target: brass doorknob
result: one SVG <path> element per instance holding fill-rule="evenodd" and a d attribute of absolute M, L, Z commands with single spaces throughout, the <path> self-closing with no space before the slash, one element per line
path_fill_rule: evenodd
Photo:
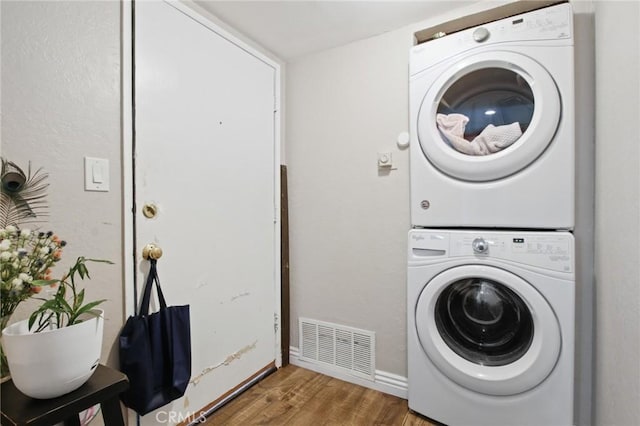
<path fill-rule="evenodd" d="M 142 251 L 142 255 L 145 260 L 149 260 L 153 259 L 155 260 L 160 259 L 163 253 L 162 249 L 160 247 L 153 244 L 148 244 L 146 245 L 145 245 Z"/>

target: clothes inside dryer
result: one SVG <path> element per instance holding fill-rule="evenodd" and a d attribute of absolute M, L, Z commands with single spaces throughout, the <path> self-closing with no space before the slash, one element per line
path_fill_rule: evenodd
<path fill-rule="evenodd" d="M 476 137 L 490 124 L 497 126 L 519 122 L 523 133 L 529 127 L 534 111 L 534 97 L 531 87 L 519 73 L 512 70 L 500 67 L 487 67 L 470 72 L 456 80 L 443 94 L 436 112 L 443 114 L 459 113 L 469 117 L 469 122 L 466 128 L 465 139 L 470 140 Z"/>
<path fill-rule="evenodd" d="M 520 74 L 512 70 L 498 67 L 490 67 L 473 71 L 457 79 L 443 94 L 438 105 L 436 119 L 438 128 L 446 141 L 456 150 L 466 155 L 488 155 L 501 151 L 517 141 L 529 126 L 534 113 L 534 97 L 530 86 Z"/>
<path fill-rule="evenodd" d="M 463 154 L 474 155 L 489 155 L 500 151 L 508 147 L 520 138 L 522 134 L 519 123 L 515 122 L 508 125 L 495 126 L 492 124 L 487 125 L 477 137 L 470 141 L 464 138 L 466 125 L 470 119 L 464 115 L 455 113 L 450 115 L 438 114 L 436 116 L 437 126 L 443 137 L 452 147 Z"/>

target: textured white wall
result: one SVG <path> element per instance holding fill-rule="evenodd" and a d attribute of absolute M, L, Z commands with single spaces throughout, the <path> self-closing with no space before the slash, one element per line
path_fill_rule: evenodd
<path fill-rule="evenodd" d="M 406 233 L 409 228 L 409 195 L 408 152 L 396 149 L 396 136 L 408 128 L 408 76 L 407 59 L 412 33 L 408 30 L 394 32 L 309 56 L 287 64 L 287 140 L 286 147 L 289 175 L 292 346 L 298 346 L 297 317 L 302 316 L 375 331 L 377 342 L 377 369 L 406 375 L 406 272 L 405 257 Z M 378 174 L 376 151 L 391 151 L 395 169 L 386 174 Z"/>
<path fill-rule="evenodd" d="M 591 426 L 593 418 L 593 364 L 594 342 L 594 252 L 593 248 L 594 238 L 595 148 L 595 99 L 594 4 L 588 0 L 573 4 L 574 18 L 574 44 L 576 78 L 575 83 L 576 117 L 580 117 L 576 126 L 576 168 L 576 220 L 574 232 L 576 247 L 576 357 L 575 386 L 576 416 L 573 423 L 582 426 Z"/>
<path fill-rule="evenodd" d="M 123 320 L 122 255 L 120 137 L 120 2 L 22 2 L 1 1 L 2 77 L 2 156 L 26 166 L 30 160 L 34 167 L 43 167 L 49 174 L 50 224 L 42 226 L 46 230 L 51 229 L 68 242 L 61 262 L 55 269 L 56 274 L 61 276 L 78 255 L 113 260 L 117 265 L 90 265 L 91 279 L 86 285 L 88 299 L 109 299 L 102 306 L 106 313 L 103 363 L 111 358 L 115 339 Z M 111 192 L 84 192 L 83 156 L 106 158 L 110 161 Z M 15 316 L 15 320 L 28 316 L 24 306 Z"/>
<path fill-rule="evenodd" d="M 415 31 L 501 4 L 497 1 L 483 3 L 451 11 L 440 17 L 336 48 L 298 58 L 287 63 L 287 90 L 286 151 L 289 175 L 291 294 L 291 346 L 299 346 L 298 318 L 302 316 L 376 331 L 376 369 L 406 376 L 406 236 L 410 227 L 408 150 L 400 150 L 396 144 L 397 134 L 408 130 L 408 56 Z M 377 152 L 392 152 L 395 170 L 379 174 L 377 167 Z"/>
<path fill-rule="evenodd" d="M 640 420 L 640 208 L 640 136 L 635 128 L 640 118 L 640 32 L 640 2 L 597 1 L 595 17 L 596 39 L 596 295 L 596 330 L 595 425 L 637 425 Z"/>

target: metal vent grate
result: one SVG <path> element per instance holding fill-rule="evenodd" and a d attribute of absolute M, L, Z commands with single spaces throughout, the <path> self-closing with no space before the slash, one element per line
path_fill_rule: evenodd
<path fill-rule="evenodd" d="M 317 357 L 317 326 L 314 324 L 301 324 L 301 331 L 300 333 L 302 341 L 301 346 L 301 357 Z"/>
<path fill-rule="evenodd" d="M 300 339 L 300 358 L 306 361 L 333 367 L 357 376 L 373 380 L 375 375 L 375 333 L 369 331 L 300 317 L 299 321 Z"/>

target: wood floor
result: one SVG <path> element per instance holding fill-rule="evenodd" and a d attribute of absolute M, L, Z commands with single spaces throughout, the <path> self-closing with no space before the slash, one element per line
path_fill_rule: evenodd
<path fill-rule="evenodd" d="M 211 415 L 204 424 L 209 425 L 297 425 L 301 426 L 338 425 L 383 425 L 436 426 L 422 417 L 409 412 L 406 400 L 346 382 L 291 365 L 274 373 L 254 386 L 234 400 Z"/>

